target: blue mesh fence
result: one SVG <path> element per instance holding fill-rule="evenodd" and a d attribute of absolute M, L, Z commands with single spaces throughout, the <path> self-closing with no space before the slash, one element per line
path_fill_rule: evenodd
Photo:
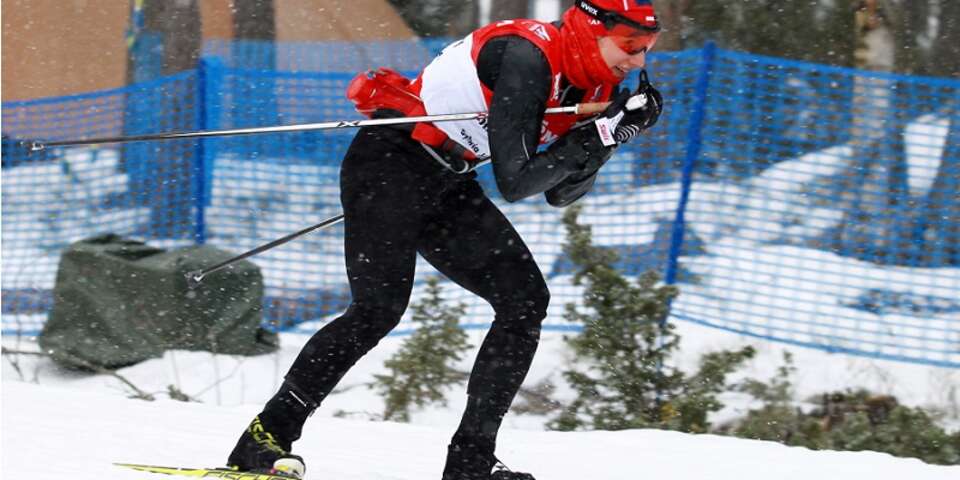
<path fill-rule="evenodd" d="M 51 293 L 61 250 L 72 242 L 100 233 L 115 232 L 149 239 L 170 247 L 192 243 L 196 227 L 192 187 L 198 145 L 188 141 L 128 145 L 124 147 L 54 149 L 32 152 L 21 142 L 63 140 L 198 128 L 199 111 L 196 107 L 197 74 L 191 72 L 123 89 L 67 97 L 3 104 L 2 241 L 2 310 L 3 332 L 38 333 L 53 302 Z"/>
<path fill-rule="evenodd" d="M 960 264 L 957 185 L 960 171 L 957 147 L 959 82 L 870 73 L 721 51 L 713 64 L 703 127 L 703 137 L 685 215 L 686 232 L 706 244 L 703 254 L 679 259 L 698 279 L 685 285 L 672 313 L 677 317 L 746 334 L 826 349 L 957 366 L 960 359 Z"/>
<path fill-rule="evenodd" d="M 618 252 L 620 269 L 631 277 L 653 268 L 682 287 L 672 316 L 744 334 L 834 351 L 955 367 L 960 366 L 960 204 L 957 185 L 960 174 L 960 81 L 871 73 L 708 48 L 651 55 L 649 71 L 668 102 L 665 115 L 653 130 L 617 152 L 584 204 L 581 220 L 592 225 L 596 243 Z M 59 252 L 71 242 L 99 233 L 116 232 L 170 248 L 201 241 L 239 253 L 339 213 L 338 167 L 354 131 L 306 132 L 51 150 L 31 155 L 17 141 L 65 139 L 119 134 L 291 124 L 359 118 L 342 94 L 355 72 L 383 65 L 414 73 L 444 45 L 441 41 L 270 45 L 259 42 L 211 42 L 204 46 L 205 58 L 197 71 L 108 92 L 3 105 L 3 332 L 36 333 L 49 308 Z M 255 257 L 266 279 L 265 321 L 274 328 L 288 328 L 341 311 L 350 301 L 343 262 L 342 227 L 333 227 Z M 553 294 L 547 328 L 570 328 L 563 318 L 564 304 L 578 300 L 581 290 L 571 282 L 573 266 L 563 254 L 562 212 L 537 199 L 508 204 L 499 199 L 488 166 L 480 172 L 480 182 L 522 233 L 548 278 Z M 449 285 L 448 299 L 466 303 L 470 325 L 489 324 L 493 310 L 471 294 Z M 421 260 L 418 276 L 433 274 Z"/>

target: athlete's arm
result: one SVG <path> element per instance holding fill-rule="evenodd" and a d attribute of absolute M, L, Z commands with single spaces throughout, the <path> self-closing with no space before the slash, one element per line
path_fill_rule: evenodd
<path fill-rule="evenodd" d="M 489 139 L 493 169 L 498 188 L 505 199 L 512 202 L 543 192 L 563 181 L 570 173 L 569 168 L 556 164 L 556 159 L 537 153 L 544 111 L 551 88 L 551 71 L 549 63 L 540 49 L 528 40 L 517 36 L 505 36 L 489 40 L 479 53 L 477 63 L 480 80 L 493 91 L 489 112 Z"/>
<path fill-rule="evenodd" d="M 545 198 L 550 205 L 556 207 L 565 207 L 571 204 L 583 196 L 591 190 L 595 182 L 598 171 L 595 171 L 584 176 L 572 175 L 557 185 L 549 189 L 545 193 Z"/>
<path fill-rule="evenodd" d="M 580 170 L 591 155 L 609 155 L 613 150 L 600 145 L 596 133 L 585 129 L 569 132 L 544 151 L 537 153 L 543 120 L 543 114 L 552 85 L 550 66 L 542 51 L 530 41 L 518 36 L 505 36 L 490 40 L 480 51 L 477 63 L 479 80 L 493 91 L 489 112 L 489 138 L 493 168 L 498 188 L 505 199 L 512 202 L 547 191 L 547 200 L 551 205 L 566 206 L 590 190 L 596 172 L 585 174 Z"/>

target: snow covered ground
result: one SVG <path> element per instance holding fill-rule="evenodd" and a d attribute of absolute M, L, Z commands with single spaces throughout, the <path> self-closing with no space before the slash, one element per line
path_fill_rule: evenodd
<path fill-rule="evenodd" d="M 112 466 L 113 461 L 202 466 L 220 462 L 239 425 L 256 412 L 252 407 L 218 408 L 208 405 L 175 403 L 168 401 L 148 403 L 97 393 L 17 383 L 5 385 L 3 420 L 3 478 L 98 480 L 139 480 L 152 478 L 150 474 L 125 471 Z M 535 472 L 541 480 L 557 480 L 666 478 L 732 480 L 871 478 L 875 479 L 953 479 L 960 473 L 960 467 L 938 467 L 875 453 L 822 453 L 770 443 L 654 431 L 559 433 L 508 430 L 501 435 L 501 455 L 513 469 Z M 299 448 L 311 457 L 306 478 L 338 480 L 418 480 L 440 477 L 448 432 L 431 427 L 386 423 L 370 423 L 318 417 L 309 423 Z"/>
<path fill-rule="evenodd" d="M 23 382 L 7 358 L 2 368 L 2 478 L 97 480 L 151 480 L 152 474 L 124 471 L 110 465 L 115 462 L 201 466 L 220 466 L 241 429 L 269 397 L 306 335 L 283 334 L 283 349 L 276 354 L 247 358 L 192 352 L 170 352 L 162 359 L 149 361 L 118 372 L 141 389 L 158 396 L 154 402 L 126 398 L 132 391 L 113 376 L 83 375 L 59 370 L 46 360 L 31 356 L 18 356 Z M 883 480 L 960 478 L 960 467 L 940 467 L 878 453 L 818 452 L 766 442 L 648 430 L 564 433 L 543 431 L 541 418 L 511 414 L 506 418 L 498 454 L 513 469 L 534 472 L 539 480 L 554 480 L 667 478 L 733 480 L 869 478 Z M 410 424 L 371 421 L 383 406 L 374 392 L 363 386 L 405 337 L 389 337 L 358 364 L 305 427 L 304 437 L 294 448 L 308 459 L 308 480 L 419 480 L 439 477 L 446 446 L 463 405 L 463 388 L 450 389 L 448 406 L 417 411 Z M 847 385 L 851 380 L 917 399 L 936 394 L 935 385 L 957 372 L 849 357 L 813 358 L 823 353 L 799 350 L 801 391 Z M 557 373 L 563 366 L 564 348 L 559 333 L 547 333 L 527 384 Z M 699 326 L 701 337 L 687 351 L 738 344 L 737 337 L 717 338 L 716 332 Z M 771 374 L 780 347 L 762 346 L 760 359 L 750 366 L 751 374 Z M 174 385 L 204 403 L 173 401 L 164 394 L 168 385 Z M 741 409 L 747 405 L 742 398 L 726 398 Z M 14 348 L 13 339 L 4 338 L 4 347 Z M 685 327 L 685 339 L 699 336 Z M 476 346 L 482 332 L 469 335 Z M 33 345 L 20 343 L 19 348 L 28 350 Z"/>
<path fill-rule="evenodd" d="M 137 388 L 158 398 L 154 403 L 127 398 L 135 391 L 116 377 L 63 371 L 45 358 L 31 355 L 5 356 L 2 369 L 2 414 L 3 478 L 61 479 L 69 472 L 72 479 L 151 479 L 149 474 L 118 471 L 110 462 L 220 466 L 243 426 L 275 390 L 308 334 L 284 333 L 278 353 L 253 357 L 214 355 L 203 352 L 172 351 L 161 357 L 117 372 Z M 542 480 L 579 479 L 693 478 L 732 479 L 844 478 L 852 472 L 880 480 L 959 478 L 960 467 L 937 467 L 875 453 L 815 452 L 763 442 L 655 431 L 561 433 L 544 431 L 545 417 L 510 413 L 505 420 L 500 455 L 513 469 L 533 471 Z M 448 406 L 433 406 L 414 412 L 409 426 L 378 421 L 383 405 L 377 393 L 366 386 L 406 337 L 390 336 L 356 365 L 308 423 L 303 438 L 294 448 L 308 459 L 308 479 L 437 479 L 446 443 L 456 426 L 465 401 L 463 385 L 448 390 Z M 798 373 L 795 379 L 799 398 L 834 389 L 861 387 L 895 395 L 905 404 L 935 407 L 948 414 L 947 427 L 958 428 L 960 371 L 828 353 L 755 340 L 683 322 L 678 329 L 684 340 L 677 363 L 690 368 L 705 351 L 751 344 L 758 348 L 758 357 L 747 366 L 742 375 L 765 380 L 774 374 L 785 348 L 794 352 Z M 525 386 L 529 387 L 547 378 L 558 380 L 569 355 L 560 332 L 546 332 Z M 717 424 L 739 415 L 752 405 L 750 399 L 738 393 L 723 396 L 727 408 L 712 419 Z M 3 338 L 4 348 L 35 352 L 36 346 L 30 339 Z M 170 385 L 202 403 L 175 402 L 167 393 Z M 484 332 L 471 329 L 468 334 L 475 351 Z M 459 367 L 468 370 L 474 355 L 471 351 Z"/>

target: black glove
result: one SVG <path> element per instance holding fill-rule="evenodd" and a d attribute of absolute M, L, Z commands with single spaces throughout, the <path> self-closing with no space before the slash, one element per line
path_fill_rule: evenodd
<path fill-rule="evenodd" d="M 548 147 L 544 153 L 553 158 L 552 164 L 560 166 L 566 174 L 578 174 L 584 172 L 592 173 L 602 167 L 612 155 L 614 148 L 603 145 L 592 122 L 588 122 L 572 129 Z"/>
<path fill-rule="evenodd" d="M 661 94 L 650 84 L 645 70 L 641 70 L 639 86 L 635 92 L 631 93 L 625 89 L 621 90 L 613 95 L 610 104 L 596 121 L 597 131 L 604 145 L 609 146 L 626 142 L 656 123 L 662 111 L 663 101 Z"/>
<path fill-rule="evenodd" d="M 611 158 L 615 146 L 627 141 L 656 123 L 661 112 L 663 103 L 661 94 L 650 84 L 645 71 L 641 69 L 638 89 L 632 93 L 624 89 L 615 94 L 610 104 L 594 122 L 587 122 L 571 130 L 548 148 L 546 153 L 554 158 L 554 164 L 562 166 L 570 174 L 570 178 L 575 184 L 592 176 Z"/>
<path fill-rule="evenodd" d="M 646 103 L 641 107 L 635 110 L 629 110 L 621 122 L 615 134 L 616 140 L 621 143 L 625 143 L 643 131 L 650 128 L 656 124 L 662 112 L 663 106 L 663 98 L 659 91 L 650 84 L 647 78 L 645 71 L 641 71 L 640 84 L 634 95 L 645 95 L 646 99 Z"/>

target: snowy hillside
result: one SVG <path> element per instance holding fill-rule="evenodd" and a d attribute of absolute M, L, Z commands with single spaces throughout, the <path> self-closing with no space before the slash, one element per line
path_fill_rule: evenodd
<path fill-rule="evenodd" d="M 120 462 L 197 466 L 218 465 L 225 457 L 240 426 L 257 410 L 251 406 L 228 408 L 168 401 L 146 402 L 99 393 L 7 381 L 3 395 L 3 478 L 29 478 L 35 480 L 146 480 L 163 477 L 122 470 L 110 464 Z M 540 480 L 634 480 L 638 479 L 793 480 L 859 478 L 929 480 L 959 478 L 960 467 L 939 467 L 877 453 L 816 452 L 769 443 L 705 435 L 697 436 L 661 431 L 640 431 L 565 433 L 508 430 L 501 433 L 499 456 L 514 469 L 534 472 Z M 387 423 L 377 423 L 314 417 L 306 426 L 305 437 L 296 447 L 308 460 L 307 480 L 418 480 L 439 478 L 449 434 L 448 429 Z"/>
<path fill-rule="evenodd" d="M 207 466 L 221 463 L 240 429 L 273 393 L 308 335 L 288 333 L 281 335 L 282 349 L 275 354 L 246 357 L 179 351 L 118 371 L 129 383 L 157 398 L 155 402 L 126 399 L 135 391 L 116 377 L 75 373 L 59 369 L 48 359 L 31 355 L 7 355 L 2 366 L 3 466 L 8 478 L 29 474 L 32 478 L 59 480 L 75 461 L 84 468 L 76 480 L 110 478 L 151 480 L 149 475 L 117 471 L 109 465 L 112 461 Z M 874 479 L 937 479 L 960 473 L 960 467 L 949 469 L 879 454 L 817 453 L 772 444 L 706 436 L 698 437 L 666 432 L 564 433 L 544 431 L 545 417 L 511 413 L 505 418 L 501 451 L 503 459 L 515 469 L 531 469 L 540 480 L 561 479 L 707 478 L 716 479 L 843 477 L 842 471 L 870 474 Z M 378 422 L 384 403 L 367 385 L 406 337 L 390 336 L 354 367 L 308 423 L 304 438 L 295 448 L 308 457 L 311 479 L 437 479 L 445 445 L 458 422 L 465 402 L 465 385 L 448 389 L 448 406 L 433 406 L 413 412 L 410 426 Z M 960 409 L 955 397 L 960 371 L 826 353 L 793 347 L 799 371 L 795 380 L 799 399 L 829 390 L 860 386 L 896 396 L 905 404 L 935 407 L 954 415 L 945 422 L 955 430 Z M 684 342 L 677 363 L 690 369 L 702 352 L 751 344 L 758 348 L 758 356 L 741 374 L 763 380 L 774 374 L 785 346 L 684 323 L 678 326 Z M 526 383 L 528 388 L 545 379 L 559 380 L 569 354 L 561 332 L 546 332 Z M 754 404 L 743 394 L 725 394 L 721 399 L 728 407 L 712 418 L 716 424 L 740 415 Z M 473 328 L 468 335 L 473 348 L 458 368 L 468 369 L 484 332 Z M 36 350 L 35 343 L 5 336 L 5 349 Z M 167 387 L 173 386 L 201 403 L 171 402 Z"/>

